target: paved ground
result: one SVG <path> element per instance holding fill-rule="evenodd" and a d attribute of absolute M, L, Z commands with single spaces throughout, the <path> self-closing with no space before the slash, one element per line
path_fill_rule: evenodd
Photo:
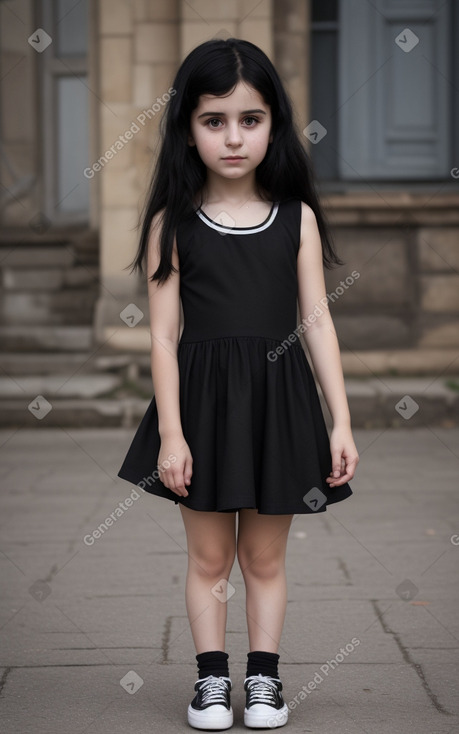
<path fill-rule="evenodd" d="M 185 608 L 186 539 L 178 507 L 168 501 L 142 493 L 91 546 L 87 538 L 130 494 L 134 487 L 115 476 L 134 431 L 130 430 L 45 429 L 0 431 L 0 461 L 2 481 L 0 559 L 3 583 L 0 612 L 2 682 L 0 730 L 9 734 L 112 734 L 192 731 L 185 720 L 196 677 L 195 654 Z M 353 497 L 319 515 L 295 515 L 288 550 L 288 610 L 280 650 L 280 673 L 291 712 L 285 731 L 330 734 L 451 734 L 459 731 L 459 616 L 457 612 L 459 553 L 459 430 L 440 428 L 355 431 L 361 459 Z M 248 644 L 245 624 L 243 579 L 236 563 L 230 579 L 236 591 L 228 603 L 228 648 L 233 689 L 234 731 L 246 731 L 242 721 L 244 698 L 242 688 Z"/>

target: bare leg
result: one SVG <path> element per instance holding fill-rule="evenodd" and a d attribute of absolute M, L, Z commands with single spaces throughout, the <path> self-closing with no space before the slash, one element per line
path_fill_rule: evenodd
<path fill-rule="evenodd" d="M 185 596 L 188 617 L 197 654 L 208 651 L 217 650 L 225 651 L 225 638 L 227 613 L 226 593 L 212 593 L 213 586 L 219 588 L 218 582 L 224 579 L 228 580 L 235 559 L 236 547 L 235 519 L 236 513 L 225 513 L 196 511 L 179 504 L 186 531 L 188 551 L 188 565 Z"/>
<path fill-rule="evenodd" d="M 285 618 L 287 599 L 287 586 L 285 568 L 285 558 L 288 535 L 293 515 L 259 515 L 256 509 L 241 509 L 239 513 L 237 548 L 238 559 L 246 588 L 246 609 L 250 651 L 260 650 L 277 653 Z"/>

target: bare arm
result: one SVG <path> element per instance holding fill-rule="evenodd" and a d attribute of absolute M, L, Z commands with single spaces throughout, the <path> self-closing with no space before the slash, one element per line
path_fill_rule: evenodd
<path fill-rule="evenodd" d="M 333 429 L 331 437 L 331 448 L 333 464 L 333 476 L 337 481 L 327 480 L 332 486 L 342 484 L 352 478 L 359 457 L 352 438 L 350 413 L 345 388 L 338 341 L 328 306 L 323 269 L 321 241 L 314 212 L 303 202 L 302 207 L 301 240 L 298 256 L 298 283 L 299 303 L 301 319 L 306 328 L 304 334 L 315 372 L 333 420 Z"/>
<path fill-rule="evenodd" d="M 151 339 L 151 371 L 159 418 L 159 431 L 161 436 L 171 433 L 179 434 L 182 432 L 179 403 L 179 376 L 177 358 L 177 349 L 179 337 L 180 319 L 179 273 L 172 273 L 168 280 L 159 287 L 157 281 L 148 281 L 148 289 Z M 160 261 L 159 246 L 160 225 L 157 215 L 153 220 L 148 246 L 148 258 L 147 273 L 149 279 L 156 270 Z M 179 263 L 175 241 L 172 262 L 178 269 Z"/>
<path fill-rule="evenodd" d="M 165 470 L 161 480 L 167 487 L 178 494 L 185 496 L 189 494 L 183 485 L 191 480 L 192 457 L 184 437 L 181 422 L 179 395 L 180 391 L 177 355 L 180 327 L 180 274 L 172 272 L 167 281 L 159 287 L 157 281 L 148 281 L 148 288 L 151 342 L 151 372 L 158 414 L 158 426 L 161 439 L 161 448 L 158 460 L 158 465 L 166 464 L 167 457 L 172 454 L 175 458 L 175 462 Z M 151 277 L 158 267 L 160 259 L 159 241 L 160 237 L 160 212 L 153 219 L 148 246 L 147 278 Z M 179 269 L 179 260 L 175 239 L 172 260 L 174 266 Z"/>

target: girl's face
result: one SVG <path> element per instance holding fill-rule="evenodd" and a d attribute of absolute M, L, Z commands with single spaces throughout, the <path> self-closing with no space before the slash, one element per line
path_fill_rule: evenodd
<path fill-rule="evenodd" d="M 240 81 L 229 96 L 200 95 L 198 106 L 192 112 L 190 126 L 189 145 L 196 145 L 200 158 L 208 169 L 225 178 L 238 179 L 252 171 L 260 164 L 266 155 L 268 144 L 272 142 L 270 106 L 265 103 L 262 97 L 254 88 Z"/>

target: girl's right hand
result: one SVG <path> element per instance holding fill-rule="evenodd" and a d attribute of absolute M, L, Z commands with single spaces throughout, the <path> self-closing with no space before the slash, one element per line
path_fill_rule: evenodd
<path fill-rule="evenodd" d="M 189 485 L 191 481 L 193 459 L 188 445 L 182 433 L 174 435 L 169 435 L 165 438 L 161 439 L 160 449 L 158 457 L 158 468 L 160 472 L 160 480 L 166 487 L 179 496 L 187 497 L 189 493 L 185 485 Z M 175 457 L 175 461 L 171 461 L 170 456 Z"/>

